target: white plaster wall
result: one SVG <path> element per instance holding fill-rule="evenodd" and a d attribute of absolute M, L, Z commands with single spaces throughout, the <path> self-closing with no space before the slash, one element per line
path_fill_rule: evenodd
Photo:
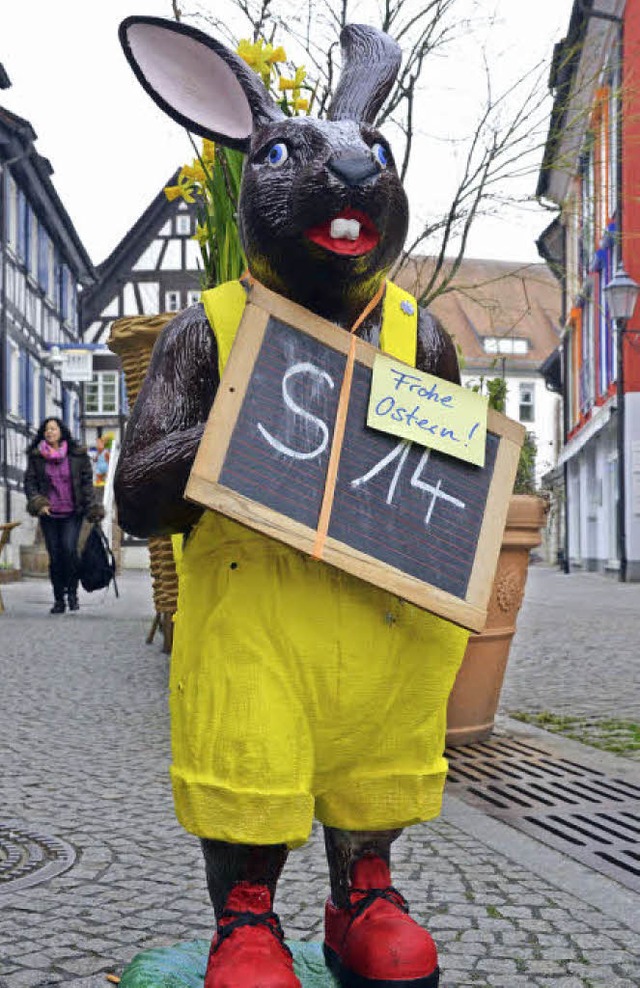
<path fill-rule="evenodd" d="M 568 463 L 568 499 L 569 555 L 571 561 L 578 562 L 582 560 L 581 504 L 580 477 L 580 453 Z"/>
<path fill-rule="evenodd" d="M 636 569 L 640 567 L 640 392 L 626 394 L 625 413 L 625 484 L 626 502 L 627 560 L 635 564 Z"/>
<path fill-rule="evenodd" d="M 525 383 L 531 386 L 534 392 L 534 422 L 523 423 L 526 429 L 534 434 L 538 448 L 536 459 L 536 481 L 540 486 L 542 478 L 557 462 L 558 453 L 557 432 L 557 417 L 561 412 L 561 400 L 560 396 L 548 390 L 542 377 L 537 372 L 525 373 L 506 372 L 507 390 L 506 415 L 514 420 L 519 421 L 519 408 L 520 384 Z M 477 372 L 462 372 L 462 386 L 475 385 L 479 380 Z"/>

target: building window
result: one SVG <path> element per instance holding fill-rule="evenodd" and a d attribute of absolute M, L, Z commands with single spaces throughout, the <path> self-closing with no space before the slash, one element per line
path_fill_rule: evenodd
<path fill-rule="evenodd" d="M 192 231 L 191 228 L 191 218 L 189 214 L 181 214 L 176 217 L 176 233 L 180 235 L 190 235 Z"/>
<path fill-rule="evenodd" d="M 177 291 L 167 291 L 165 294 L 165 312 L 178 312 L 180 309 L 180 293 Z"/>
<path fill-rule="evenodd" d="M 189 306 L 194 305 L 200 302 L 201 294 L 200 290 L 191 290 L 187 292 L 187 305 Z"/>
<path fill-rule="evenodd" d="M 485 353 L 492 354 L 524 355 L 528 352 L 529 346 L 529 341 L 525 338 L 508 336 L 502 337 L 497 337 L 484 337 L 483 344 Z"/>
<path fill-rule="evenodd" d="M 92 381 L 85 386 L 85 410 L 87 414 L 96 414 L 109 415 L 118 413 L 118 373 L 109 371 L 93 373 Z"/>
<path fill-rule="evenodd" d="M 519 420 L 522 422 L 533 422 L 535 413 L 534 398 L 534 385 L 521 382 L 519 389 Z"/>

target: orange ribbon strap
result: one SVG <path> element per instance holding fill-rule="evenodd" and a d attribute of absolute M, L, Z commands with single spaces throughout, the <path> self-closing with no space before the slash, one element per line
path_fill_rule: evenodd
<path fill-rule="evenodd" d="M 355 332 L 381 299 L 385 290 L 385 282 L 383 282 L 377 292 L 350 328 L 351 337 L 338 404 L 333 438 L 316 534 L 312 554 L 313 558 L 322 559 L 334 498 L 338 467 L 342 449 L 351 389 L 356 350 L 356 341 Z"/>

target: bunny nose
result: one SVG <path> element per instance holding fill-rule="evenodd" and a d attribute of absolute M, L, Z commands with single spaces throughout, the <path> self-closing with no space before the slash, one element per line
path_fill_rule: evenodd
<path fill-rule="evenodd" d="M 330 158 L 326 167 L 344 184 L 350 187 L 362 185 L 379 174 L 380 168 L 370 155 L 348 155 Z"/>

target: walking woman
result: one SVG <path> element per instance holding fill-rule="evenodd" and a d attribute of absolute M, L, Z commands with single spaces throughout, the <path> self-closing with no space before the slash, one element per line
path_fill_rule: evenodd
<path fill-rule="evenodd" d="M 100 520 L 104 514 L 103 506 L 95 500 L 91 462 L 85 448 L 74 439 L 66 425 L 59 418 L 51 417 L 44 420 L 27 451 L 28 461 L 24 484 L 28 513 L 39 518 L 49 558 L 49 571 L 54 594 L 53 614 L 63 614 L 67 603 L 70 611 L 78 611 L 77 541 L 82 521 L 85 517 L 92 521 Z"/>

